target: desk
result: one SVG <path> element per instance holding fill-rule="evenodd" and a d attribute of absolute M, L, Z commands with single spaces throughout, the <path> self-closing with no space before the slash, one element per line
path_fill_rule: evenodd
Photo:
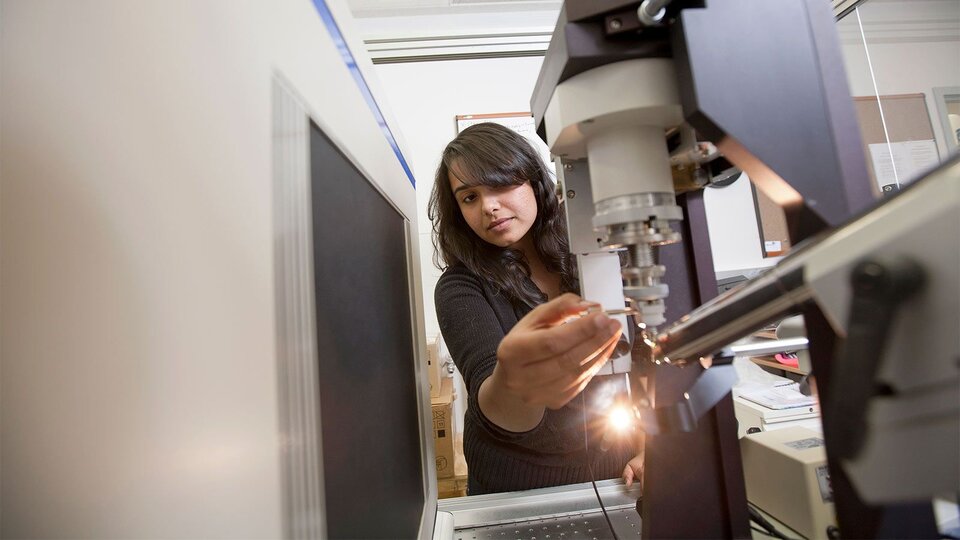
<path fill-rule="evenodd" d="M 779 362 L 772 357 L 766 356 L 761 356 L 759 357 L 750 357 L 751 361 L 763 367 L 779 370 L 800 375 L 806 375 L 805 372 L 797 367 L 788 366 Z"/>
<path fill-rule="evenodd" d="M 760 331 L 733 344 L 729 347 L 737 356 L 750 358 L 756 364 L 766 368 L 775 369 L 787 373 L 792 373 L 798 375 L 806 375 L 806 372 L 797 367 L 788 366 L 779 362 L 771 355 L 781 352 L 793 352 L 806 350 L 808 344 L 806 338 L 795 338 L 777 339 L 774 333 L 769 331 Z"/>

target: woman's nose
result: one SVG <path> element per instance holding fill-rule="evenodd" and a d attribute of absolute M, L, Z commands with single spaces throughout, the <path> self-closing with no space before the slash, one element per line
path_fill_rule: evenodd
<path fill-rule="evenodd" d="M 489 213 L 493 213 L 500 209 L 499 198 L 494 195 L 488 195 L 483 197 L 483 205 L 484 211 Z"/>

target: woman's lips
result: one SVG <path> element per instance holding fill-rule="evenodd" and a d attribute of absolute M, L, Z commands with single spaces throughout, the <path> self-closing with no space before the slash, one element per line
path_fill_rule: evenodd
<path fill-rule="evenodd" d="M 508 224 L 513 218 L 502 218 L 493 222 L 488 226 L 488 230 L 493 231 L 501 231 L 507 228 Z"/>

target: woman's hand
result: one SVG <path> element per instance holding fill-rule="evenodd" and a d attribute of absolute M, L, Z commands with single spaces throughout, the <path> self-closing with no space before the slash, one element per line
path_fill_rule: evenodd
<path fill-rule="evenodd" d="M 555 409 L 563 406 L 580 393 L 611 354 L 622 331 L 621 324 L 601 312 L 593 313 L 564 322 L 596 304 L 582 301 L 578 296 L 568 293 L 537 307 L 517 323 L 501 342 L 497 350 L 498 363 L 493 373 L 481 386 L 479 398 L 481 409 L 491 421 L 510 431 L 525 431 L 537 426 L 546 407 Z"/>
<path fill-rule="evenodd" d="M 643 464 L 644 454 L 641 452 L 629 461 L 622 472 L 622 477 L 624 480 L 627 487 L 630 487 L 636 480 L 642 487 L 643 481 Z"/>

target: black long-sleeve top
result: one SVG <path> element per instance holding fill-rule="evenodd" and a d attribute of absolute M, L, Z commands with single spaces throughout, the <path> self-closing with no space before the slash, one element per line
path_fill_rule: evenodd
<path fill-rule="evenodd" d="M 533 307 L 527 306 L 515 308 L 504 294 L 495 292 L 489 284 L 462 265 L 447 268 L 435 288 L 435 303 L 441 332 L 454 361 L 465 381 L 468 397 L 464 431 L 464 452 L 468 467 L 468 491 L 471 495 L 538 488 L 591 481 L 591 470 L 596 480 L 618 477 L 633 454 L 633 446 L 629 440 L 612 440 L 613 446 L 606 452 L 601 451 L 602 419 L 596 415 L 610 398 L 609 393 L 616 384 L 607 377 L 596 377 L 580 395 L 559 410 L 547 409 L 539 425 L 527 432 L 517 433 L 504 430 L 485 417 L 479 407 L 478 394 L 481 383 L 492 373 L 497 361 L 496 351 L 504 336 Z M 586 404 L 587 445 L 583 404 Z"/>

